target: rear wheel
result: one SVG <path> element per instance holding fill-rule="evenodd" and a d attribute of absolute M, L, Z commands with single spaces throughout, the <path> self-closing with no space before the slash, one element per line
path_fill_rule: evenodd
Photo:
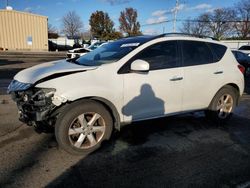
<path fill-rule="evenodd" d="M 87 154 L 92 152 L 100 147 L 102 141 L 106 140 L 110 138 L 112 132 L 113 122 L 111 117 L 109 113 L 106 108 L 102 105 L 96 102 L 89 100 L 84 101 L 75 103 L 65 108 L 64 112 L 60 114 L 56 123 L 55 128 L 55 132 L 56 138 L 60 147 L 61 147 L 68 152 L 72 154 Z"/>
<path fill-rule="evenodd" d="M 231 118 L 233 112 L 236 106 L 237 100 L 238 99 L 237 90 L 234 88 L 230 86 L 226 86 L 219 90 L 218 92 L 215 96 L 211 102 L 209 107 L 205 114 L 210 119 L 218 123 L 224 123 Z"/>

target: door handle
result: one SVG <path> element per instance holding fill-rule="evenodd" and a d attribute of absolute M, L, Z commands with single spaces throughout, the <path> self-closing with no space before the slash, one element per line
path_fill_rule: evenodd
<path fill-rule="evenodd" d="M 222 71 L 218 71 L 214 72 L 214 74 L 222 74 L 224 72 Z"/>
<path fill-rule="evenodd" d="M 171 81 L 179 81 L 183 79 L 183 77 L 174 77 L 169 80 Z"/>

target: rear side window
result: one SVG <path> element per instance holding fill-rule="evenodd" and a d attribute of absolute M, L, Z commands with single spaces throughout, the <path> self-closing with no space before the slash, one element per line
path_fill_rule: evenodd
<path fill-rule="evenodd" d="M 207 43 L 212 51 L 213 51 L 214 55 L 214 61 L 217 62 L 221 60 L 225 53 L 227 49 L 227 47 L 223 45 L 211 43 Z"/>
<path fill-rule="evenodd" d="M 213 53 L 205 42 L 193 41 L 182 41 L 182 46 L 183 62 L 183 66 L 191 66 L 207 64 L 215 62 L 213 60 Z"/>

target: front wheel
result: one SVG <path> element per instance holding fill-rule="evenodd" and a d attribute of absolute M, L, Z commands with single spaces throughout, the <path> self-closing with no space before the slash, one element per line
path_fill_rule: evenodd
<path fill-rule="evenodd" d="M 94 101 L 88 100 L 84 100 L 86 101 L 77 102 L 70 105 L 60 114 L 57 120 L 55 127 L 55 133 L 57 141 L 60 147 L 61 147 L 68 152 L 72 154 L 87 154 L 92 152 L 100 147 L 102 141 L 109 139 L 111 135 L 113 126 L 113 122 L 111 117 L 109 113 L 106 108 L 102 105 Z"/>
<path fill-rule="evenodd" d="M 220 123 L 224 123 L 230 119 L 234 110 L 236 106 L 238 97 L 236 89 L 230 86 L 226 86 L 219 90 L 218 92 L 212 100 L 208 109 L 205 113 L 208 118 L 215 122 Z"/>

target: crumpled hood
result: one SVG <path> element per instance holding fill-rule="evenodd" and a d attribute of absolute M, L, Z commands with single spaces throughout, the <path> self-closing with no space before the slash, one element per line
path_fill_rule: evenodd
<path fill-rule="evenodd" d="M 82 71 L 88 70 L 92 70 L 98 68 L 95 66 L 84 66 L 75 64 L 68 62 L 65 60 L 61 60 L 57 61 L 54 61 L 46 63 L 41 63 L 43 64 L 38 65 L 25 69 L 21 71 L 15 75 L 14 80 L 16 80 L 23 83 L 28 83 L 33 84 L 38 81 L 49 76 L 54 75 L 60 73 L 66 73 Z"/>

